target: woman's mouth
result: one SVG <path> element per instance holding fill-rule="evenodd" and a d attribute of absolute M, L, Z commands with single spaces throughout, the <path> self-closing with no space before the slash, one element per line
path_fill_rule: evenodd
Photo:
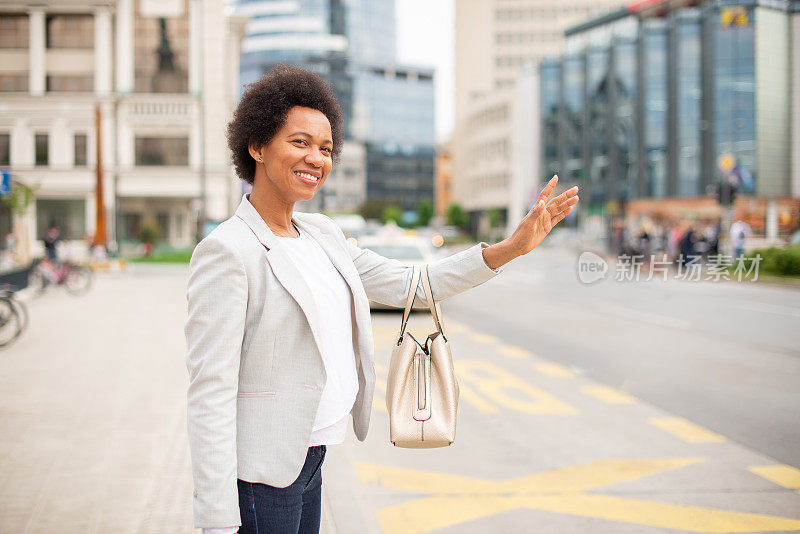
<path fill-rule="evenodd" d="M 305 172 L 299 171 L 294 171 L 294 173 L 301 181 L 312 185 L 316 185 L 318 181 L 317 177 L 311 174 Z"/>

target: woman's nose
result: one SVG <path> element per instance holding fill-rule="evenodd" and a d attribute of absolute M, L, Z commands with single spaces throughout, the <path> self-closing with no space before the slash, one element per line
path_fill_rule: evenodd
<path fill-rule="evenodd" d="M 306 154 L 305 158 L 306 162 L 314 166 L 319 167 L 323 166 L 324 162 L 321 152 L 317 149 L 312 149 Z"/>

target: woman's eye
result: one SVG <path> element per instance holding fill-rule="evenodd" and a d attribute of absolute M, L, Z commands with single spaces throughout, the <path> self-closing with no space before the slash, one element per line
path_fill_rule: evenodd
<path fill-rule="evenodd" d="M 299 143 L 305 143 L 305 141 L 301 139 L 297 139 L 292 142 Z"/>
<path fill-rule="evenodd" d="M 328 154 L 332 153 L 332 149 L 328 147 L 323 147 L 323 151 L 324 149 Z"/>

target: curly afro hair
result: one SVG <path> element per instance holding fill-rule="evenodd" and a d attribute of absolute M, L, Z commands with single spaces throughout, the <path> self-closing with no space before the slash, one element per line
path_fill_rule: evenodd
<path fill-rule="evenodd" d="M 295 106 L 308 107 L 322 112 L 327 118 L 331 126 L 333 146 L 332 159 L 337 163 L 342 150 L 343 124 L 341 109 L 332 89 L 318 74 L 292 65 L 278 64 L 257 81 L 248 85 L 227 127 L 228 145 L 232 153 L 232 160 L 239 178 L 253 185 L 255 174 L 255 162 L 249 152 L 249 146 L 259 147 L 269 143 L 277 132 L 285 123 L 289 110 Z"/>

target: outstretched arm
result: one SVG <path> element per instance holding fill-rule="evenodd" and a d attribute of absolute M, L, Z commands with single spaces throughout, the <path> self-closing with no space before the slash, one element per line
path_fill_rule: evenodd
<path fill-rule="evenodd" d="M 549 197 L 558 181 L 557 174 L 549 182 L 540 194 L 535 205 L 522 220 L 511 236 L 500 242 L 483 249 L 482 254 L 488 266 L 495 269 L 517 257 L 528 253 L 541 243 L 544 238 L 566 215 L 570 213 L 579 200 L 577 185 L 557 196 L 548 202 Z"/>

